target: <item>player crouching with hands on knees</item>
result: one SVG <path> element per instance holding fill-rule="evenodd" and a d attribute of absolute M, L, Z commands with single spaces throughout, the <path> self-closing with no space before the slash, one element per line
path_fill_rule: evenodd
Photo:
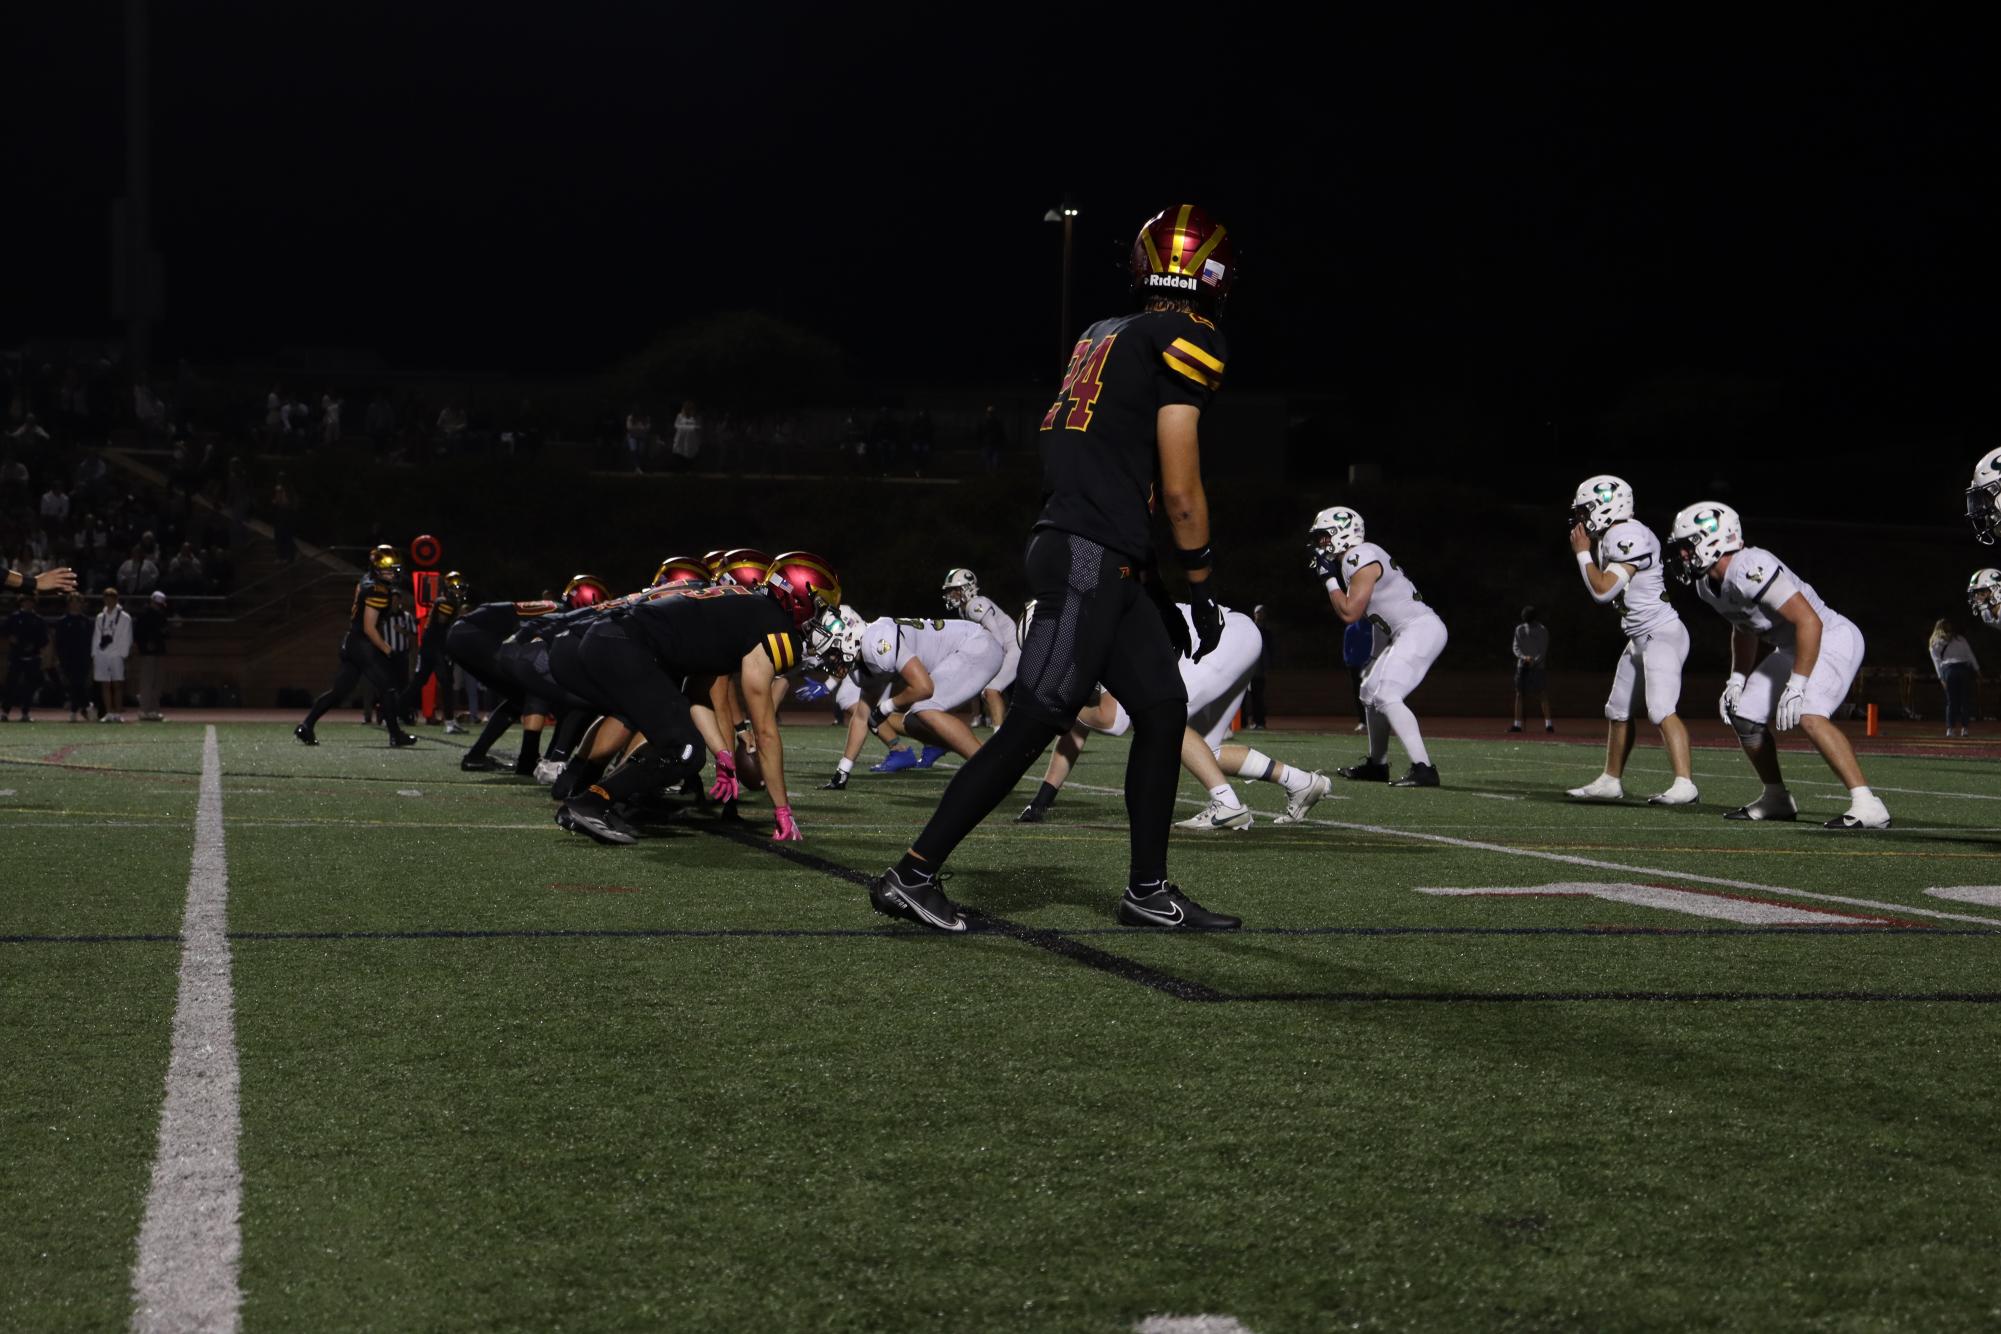
<path fill-rule="evenodd" d="M 1824 823 L 1829 830 L 1884 829 L 1892 822 L 1886 806 L 1869 790 L 1849 741 L 1831 722 L 1832 711 L 1845 699 L 1864 658 L 1864 640 L 1858 628 L 1829 606 L 1770 551 L 1745 545 L 1740 518 L 1733 508 L 1708 500 L 1682 509 L 1673 520 L 1667 555 L 1670 571 L 1731 624 L 1732 670 L 1720 700 L 1722 719 L 1735 729 L 1749 761 L 1765 786 L 1755 802 L 1727 813 L 1727 818 L 1745 820 L 1793 820 L 1798 808 L 1783 782 L 1773 732 L 1802 728 L 1851 796 L 1848 811 Z M 1760 639 L 1774 648 L 1764 661 L 1753 666 Z"/>

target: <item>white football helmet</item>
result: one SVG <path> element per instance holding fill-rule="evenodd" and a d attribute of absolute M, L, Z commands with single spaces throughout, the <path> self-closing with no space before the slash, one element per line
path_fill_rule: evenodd
<path fill-rule="evenodd" d="M 852 607 L 844 604 L 837 610 L 823 610 L 815 619 L 808 632 L 806 646 L 808 662 L 817 664 L 836 679 L 845 677 L 859 658 L 862 644 L 862 620 Z"/>
<path fill-rule="evenodd" d="M 1994 568 L 1984 568 L 1975 572 L 1969 581 L 1967 595 L 1969 608 L 1985 625 L 2001 627 L 2001 571 Z"/>
<path fill-rule="evenodd" d="M 1574 522 L 1582 523 L 1592 537 L 1600 536 L 1615 524 L 1632 518 L 1634 514 L 1634 492 L 1626 481 L 1614 475 L 1600 475 L 1589 478 L 1579 485 L 1573 499 L 1571 514 Z"/>
<path fill-rule="evenodd" d="M 1334 506 L 1323 509 L 1316 515 L 1309 529 L 1309 547 L 1316 550 L 1327 550 L 1337 554 L 1344 552 L 1362 543 L 1365 539 L 1365 525 L 1362 515 L 1346 506 Z"/>
<path fill-rule="evenodd" d="M 948 610 L 959 610 L 978 594 L 977 578 L 969 568 L 956 568 L 949 570 L 943 585 L 944 603 Z"/>
<path fill-rule="evenodd" d="M 2001 449 L 1992 449 L 1982 456 L 1973 473 L 1972 482 L 1966 493 L 1968 517 L 1977 540 L 1983 544 L 1994 544 L 2001 527 L 2001 486 Z"/>
<path fill-rule="evenodd" d="M 1733 508 L 1721 502 L 1702 501 L 1681 510 L 1675 515 L 1667 544 L 1666 561 L 1668 570 L 1681 583 L 1690 584 L 1703 575 L 1723 556 L 1742 549 L 1745 545 L 1740 517 Z"/>

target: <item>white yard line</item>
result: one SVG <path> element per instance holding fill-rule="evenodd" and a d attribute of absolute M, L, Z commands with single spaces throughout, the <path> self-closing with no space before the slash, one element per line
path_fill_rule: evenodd
<path fill-rule="evenodd" d="M 1873 792 L 1972 800 L 2001 801 L 2001 794 L 1961 792 L 1957 791 L 1871 784 Z M 1445 771 L 1457 777 L 1477 775 L 1490 777 L 1505 775 L 1515 765 L 1501 767 L 1453 768 Z M 1571 760 L 1531 755 L 1516 757 L 1522 762 L 1550 767 L 1576 768 Z M 1839 782 L 1792 777 L 1786 779 L 1788 786 L 1845 789 Z M 1754 782 L 1756 778 L 1747 771 L 1741 775 L 1747 784 Z M 1921 757 L 1866 756 L 1867 759 L 1890 758 L 1935 758 Z M 1818 760 L 1815 756 L 1799 755 L 1799 761 Z M 1788 752 L 1787 760 L 1796 758 Z M 1705 780 L 1698 774 L 1698 783 Z"/>
<path fill-rule="evenodd" d="M 133 1272 L 133 1331 L 237 1331 L 240 1309 L 241 1204 L 239 1074 L 234 1029 L 230 950 L 226 933 L 227 879 L 219 750 L 215 726 L 206 727 L 194 848 L 182 933 L 183 946 L 171 1052 L 150 1189 Z"/>

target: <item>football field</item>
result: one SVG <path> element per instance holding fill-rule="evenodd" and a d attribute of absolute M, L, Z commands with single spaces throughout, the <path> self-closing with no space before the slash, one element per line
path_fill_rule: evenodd
<path fill-rule="evenodd" d="M 1816 756 L 1787 752 L 1801 823 L 1745 825 L 1720 818 L 1758 789 L 1734 751 L 1698 749 L 1699 807 L 1577 806 L 1561 794 L 1599 771 L 1594 737 L 1438 741 L 1439 791 L 1337 783 L 1306 825 L 1276 827 L 1277 787 L 1239 784 L 1261 819 L 1249 833 L 1174 836 L 1171 873 L 1198 901 L 1245 917 L 1231 936 L 1128 931 L 1110 920 L 1124 874 L 1123 742 L 1095 738 L 1047 824 L 1013 824 L 1039 773 L 955 855 L 948 892 L 977 917 L 972 935 L 945 938 L 871 914 L 859 880 L 892 861 L 932 808 L 949 771 L 857 776 L 846 793 L 820 791 L 841 734 L 821 725 L 785 730 L 803 844 L 773 847 L 761 795 L 736 824 L 692 806 L 629 848 L 603 848 L 557 830 L 545 791 L 513 776 L 461 773 L 451 738 L 395 753 L 359 724 L 328 722 L 309 751 L 280 724 L 0 727 L 0 1328 L 119 1330 L 153 1309 L 240 1310 L 244 1329 L 1129 1330 L 1156 1316 L 1227 1315 L 1249 1330 L 1991 1330 L 2001 1310 L 2001 765 L 1976 751 L 1864 756 L 1897 827 L 1858 837 L 1819 829 L 1846 801 Z M 1278 730 L 1258 744 L 1287 763 L 1331 770 L 1359 752 L 1352 735 Z M 1660 751 L 1640 748 L 1628 791 L 1666 785 Z M 1184 774 L 1182 815 L 1203 796 Z"/>

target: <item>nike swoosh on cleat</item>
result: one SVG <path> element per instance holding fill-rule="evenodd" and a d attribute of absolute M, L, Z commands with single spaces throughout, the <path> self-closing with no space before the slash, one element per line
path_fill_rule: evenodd
<path fill-rule="evenodd" d="M 1172 906 L 1171 915 L 1146 908 L 1128 899 L 1127 907 L 1134 912 L 1154 920 L 1165 926 L 1179 926 L 1182 922 L 1185 916 L 1178 904 Z"/>

